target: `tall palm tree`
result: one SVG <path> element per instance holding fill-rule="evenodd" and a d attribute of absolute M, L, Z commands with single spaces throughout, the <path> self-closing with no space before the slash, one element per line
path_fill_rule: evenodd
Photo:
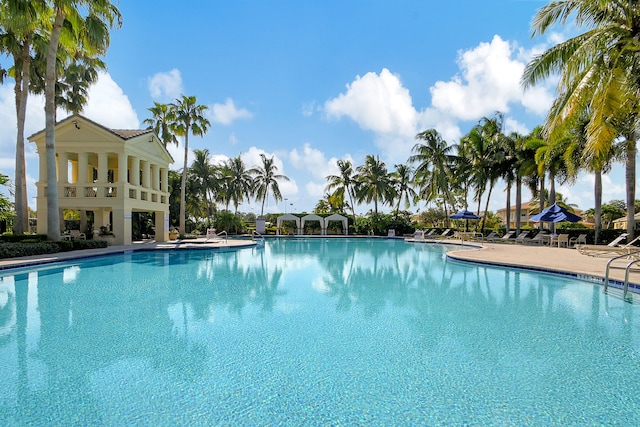
<path fill-rule="evenodd" d="M 43 14 L 46 10 L 41 3 L 24 0 L 2 0 L 0 4 L 0 52 L 4 52 L 13 58 L 12 74 L 14 78 L 14 86 L 17 127 L 14 188 L 14 195 L 16 218 L 13 224 L 13 233 L 25 233 L 28 229 L 28 219 L 29 215 L 28 206 L 24 144 L 24 130 L 25 126 L 27 102 L 31 80 L 32 56 L 32 49 L 40 47 L 43 37 L 38 30 L 43 24 Z"/>
<path fill-rule="evenodd" d="M 197 192 L 202 195 L 205 203 L 206 211 L 206 217 L 210 222 L 211 216 L 214 212 L 213 204 L 217 181 L 216 177 L 217 173 L 216 169 L 211 163 L 211 157 L 208 149 L 201 150 L 197 149 L 193 150 L 195 158 L 189 170 L 189 174 L 198 185 Z"/>
<path fill-rule="evenodd" d="M 280 191 L 278 181 L 280 180 L 289 181 L 289 178 L 283 175 L 276 173 L 278 169 L 274 162 L 274 157 L 267 158 L 265 154 L 260 154 L 262 161 L 262 165 L 252 168 L 250 172 L 254 175 L 254 189 L 257 200 L 261 200 L 261 216 L 263 216 L 265 203 L 270 193 L 273 193 L 274 199 L 276 203 L 282 200 L 282 195 Z"/>
<path fill-rule="evenodd" d="M 325 178 L 329 181 L 325 191 L 333 192 L 335 195 L 344 199 L 345 194 L 348 195 L 352 211 L 354 223 L 356 219 L 355 206 L 354 201 L 356 198 L 356 188 L 357 182 L 355 178 L 355 173 L 351 161 L 347 160 L 338 160 L 336 163 L 339 169 L 339 175 L 330 175 Z"/>
<path fill-rule="evenodd" d="M 637 59 L 638 43 L 640 36 L 640 9 L 636 1 L 560 0 L 551 3 L 539 10 L 533 20 L 533 36 L 543 34 L 558 23 L 565 24 L 568 19 L 574 18 L 578 27 L 588 26 L 585 32 L 554 46 L 532 60 L 527 66 L 522 78 L 523 86 L 529 87 L 550 76 L 560 72 L 557 95 L 547 118 L 545 126 L 550 133 L 565 120 L 577 120 L 588 108 L 590 112 L 587 126 L 585 154 L 597 158 L 607 158 L 613 147 L 621 136 L 625 155 L 627 198 L 627 231 L 631 238 L 634 234 L 635 167 L 637 117 L 640 105 L 640 64 Z"/>
<path fill-rule="evenodd" d="M 417 198 L 417 194 L 413 187 L 413 169 L 410 165 L 402 164 L 397 164 L 395 167 L 395 171 L 391 173 L 392 183 L 395 188 L 395 192 L 397 196 L 397 202 L 395 212 L 395 218 L 398 218 L 400 206 L 403 201 L 406 210 L 411 206 L 412 201 Z"/>
<path fill-rule="evenodd" d="M 451 154 L 452 147 L 447 145 L 438 132 L 434 129 L 421 132 L 415 138 L 424 142 L 415 144 L 412 150 L 413 154 L 407 159 L 411 163 L 416 163 L 415 176 L 421 187 L 420 192 L 422 197 L 427 201 L 435 200 L 440 193 L 443 197 L 447 227 L 449 224 L 449 217 L 447 204 L 453 208 L 453 198 L 451 194 L 449 183 L 451 182 L 452 174 L 451 172 L 455 156 Z"/>
<path fill-rule="evenodd" d="M 151 127 L 162 142 L 166 148 L 170 144 L 178 145 L 178 140 L 174 131 L 173 128 L 175 122 L 175 118 L 173 114 L 173 111 L 168 104 L 165 104 L 154 102 L 154 106 L 147 109 L 153 116 L 144 120 L 143 123 Z"/>
<path fill-rule="evenodd" d="M 228 192 L 228 200 L 232 201 L 234 205 L 234 213 L 238 214 L 238 208 L 244 199 L 248 199 L 253 195 L 254 189 L 254 182 L 249 169 L 248 170 L 240 154 L 238 156 L 227 160 L 222 171 L 227 176 L 229 185 Z"/>
<path fill-rule="evenodd" d="M 203 116 L 208 107 L 204 105 L 198 105 L 197 100 L 195 96 L 189 96 L 183 95 L 170 105 L 172 111 L 172 115 L 175 120 L 173 127 L 176 135 L 184 136 L 185 145 L 184 154 L 184 160 L 182 173 L 181 190 L 179 228 L 180 233 L 184 234 L 186 232 L 185 225 L 185 220 L 186 186 L 188 170 L 188 149 L 189 135 L 200 136 L 204 135 L 207 131 L 210 125 L 209 120 Z"/>
<path fill-rule="evenodd" d="M 379 156 L 367 155 L 364 164 L 356 168 L 359 192 L 357 195 L 359 200 L 369 203 L 374 202 L 374 215 L 378 216 L 378 204 L 392 202 L 395 198 L 395 190 L 392 184 L 391 178 L 386 167 L 385 163 L 380 160 Z"/>
<path fill-rule="evenodd" d="M 45 88 L 45 140 L 47 175 L 47 221 L 48 239 L 56 241 L 60 241 L 60 225 L 57 181 L 55 135 L 55 88 L 57 80 L 56 66 L 57 54 L 64 26 L 65 31 L 69 31 L 70 38 L 89 53 L 96 56 L 103 55 L 109 46 L 109 30 L 114 24 L 121 25 L 121 13 L 109 0 L 54 0 L 50 37 L 46 57 Z"/>
<path fill-rule="evenodd" d="M 502 132 L 503 122 L 502 114 L 498 113 L 496 116 L 491 118 L 485 117 L 465 136 L 461 142 L 465 147 L 465 151 L 469 158 L 472 168 L 472 181 L 475 188 L 475 199 L 478 203 L 478 214 L 480 211 L 481 198 L 487 193 L 483 218 L 483 229 L 486 222 L 486 217 L 489 203 L 493 189 L 502 172 L 502 163 L 506 159 L 502 148 L 504 136 Z"/>

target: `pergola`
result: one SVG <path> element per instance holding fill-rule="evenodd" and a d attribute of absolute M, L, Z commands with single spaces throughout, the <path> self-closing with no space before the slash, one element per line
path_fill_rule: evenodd
<path fill-rule="evenodd" d="M 297 229 L 296 235 L 301 235 L 301 222 L 300 218 L 292 214 L 284 214 L 286 215 L 279 216 L 277 219 L 277 234 L 280 234 L 282 222 L 285 221 L 295 221 Z"/>
<path fill-rule="evenodd" d="M 310 221 L 318 221 L 320 224 L 321 231 L 321 235 L 326 235 L 326 224 L 324 218 L 318 215 L 314 214 L 308 214 L 301 218 L 301 229 L 304 230 L 304 228 L 305 222 Z"/>
<path fill-rule="evenodd" d="M 348 218 L 342 215 L 338 214 L 332 214 L 324 219 L 325 223 L 325 235 L 328 228 L 329 222 L 334 221 L 338 221 L 342 222 L 344 233 L 344 235 L 348 235 Z"/>

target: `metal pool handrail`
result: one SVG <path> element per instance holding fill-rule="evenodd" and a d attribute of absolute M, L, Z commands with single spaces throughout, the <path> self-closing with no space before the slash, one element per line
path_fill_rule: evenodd
<path fill-rule="evenodd" d="M 605 275 L 604 290 L 606 292 L 608 287 L 610 266 L 612 262 L 619 259 L 628 257 L 631 255 L 640 254 L 640 249 L 632 252 L 627 253 L 616 256 L 608 260 L 606 267 Z M 625 283 L 627 283 L 628 273 L 630 265 L 631 265 L 637 261 L 640 261 L 640 259 L 636 260 L 633 260 L 627 267 L 625 275 Z M 625 293 L 626 295 L 626 290 Z"/>

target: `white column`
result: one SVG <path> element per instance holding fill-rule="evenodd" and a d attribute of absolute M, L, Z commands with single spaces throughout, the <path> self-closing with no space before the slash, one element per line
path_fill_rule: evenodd
<path fill-rule="evenodd" d="M 157 165 L 156 164 L 152 164 L 150 165 L 151 173 L 151 189 L 155 191 L 159 190 L 159 170 Z"/>
<path fill-rule="evenodd" d="M 137 157 L 132 157 L 131 160 L 131 184 L 135 186 L 139 186 L 140 184 L 140 159 Z"/>
<path fill-rule="evenodd" d="M 168 192 L 168 169 L 166 168 L 161 168 L 161 191 L 164 192 Z"/>
<path fill-rule="evenodd" d="M 78 184 L 84 184 L 88 182 L 88 153 L 82 152 L 84 153 L 78 153 Z"/>
<path fill-rule="evenodd" d="M 119 153 L 118 156 L 118 164 L 117 169 L 118 171 L 116 181 L 119 183 L 126 183 L 127 181 L 127 173 L 128 169 L 127 156 L 125 153 Z"/>
<path fill-rule="evenodd" d="M 58 153 L 58 182 L 62 184 L 68 183 L 68 153 Z"/>
<path fill-rule="evenodd" d="M 150 188 L 150 163 L 147 161 L 142 161 L 142 181 L 141 185 L 146 188 Z"/>
<path fill-rule="evenodd" d="M 108 178 L 108 153 L 98 153 L 98 178 L 97 183 L 106 183 Z"/>

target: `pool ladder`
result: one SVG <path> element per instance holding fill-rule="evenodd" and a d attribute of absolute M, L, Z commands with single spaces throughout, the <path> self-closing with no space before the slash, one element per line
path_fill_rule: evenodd
<path fill-rule="evenodd" d="M 631 252 L 613 257 L 609 259 L 606 266 L 604 286 L 604 291 L 606 292 L 609 286 L 609 274 L 612 263 L 618 259 L 627 258 L 634 255 L 640 254 L 640 250 L 636 250 Z M 629 280 L 629 274 L 631 267 L 635 264 L 640 263 L 640 258 L 636 259 L 632 259 L 627 265 L 625 269 L 625 274 L 623 292 L 623 298 L 625 298 L 628 292 Z"/>
<path fill-rule="evenodd" d="M 252 230 L 251 237 L 252 240 L 256 241 L 257 244 L 264 246 L 265 240 L 264 236 L 255 230 Z"/>

